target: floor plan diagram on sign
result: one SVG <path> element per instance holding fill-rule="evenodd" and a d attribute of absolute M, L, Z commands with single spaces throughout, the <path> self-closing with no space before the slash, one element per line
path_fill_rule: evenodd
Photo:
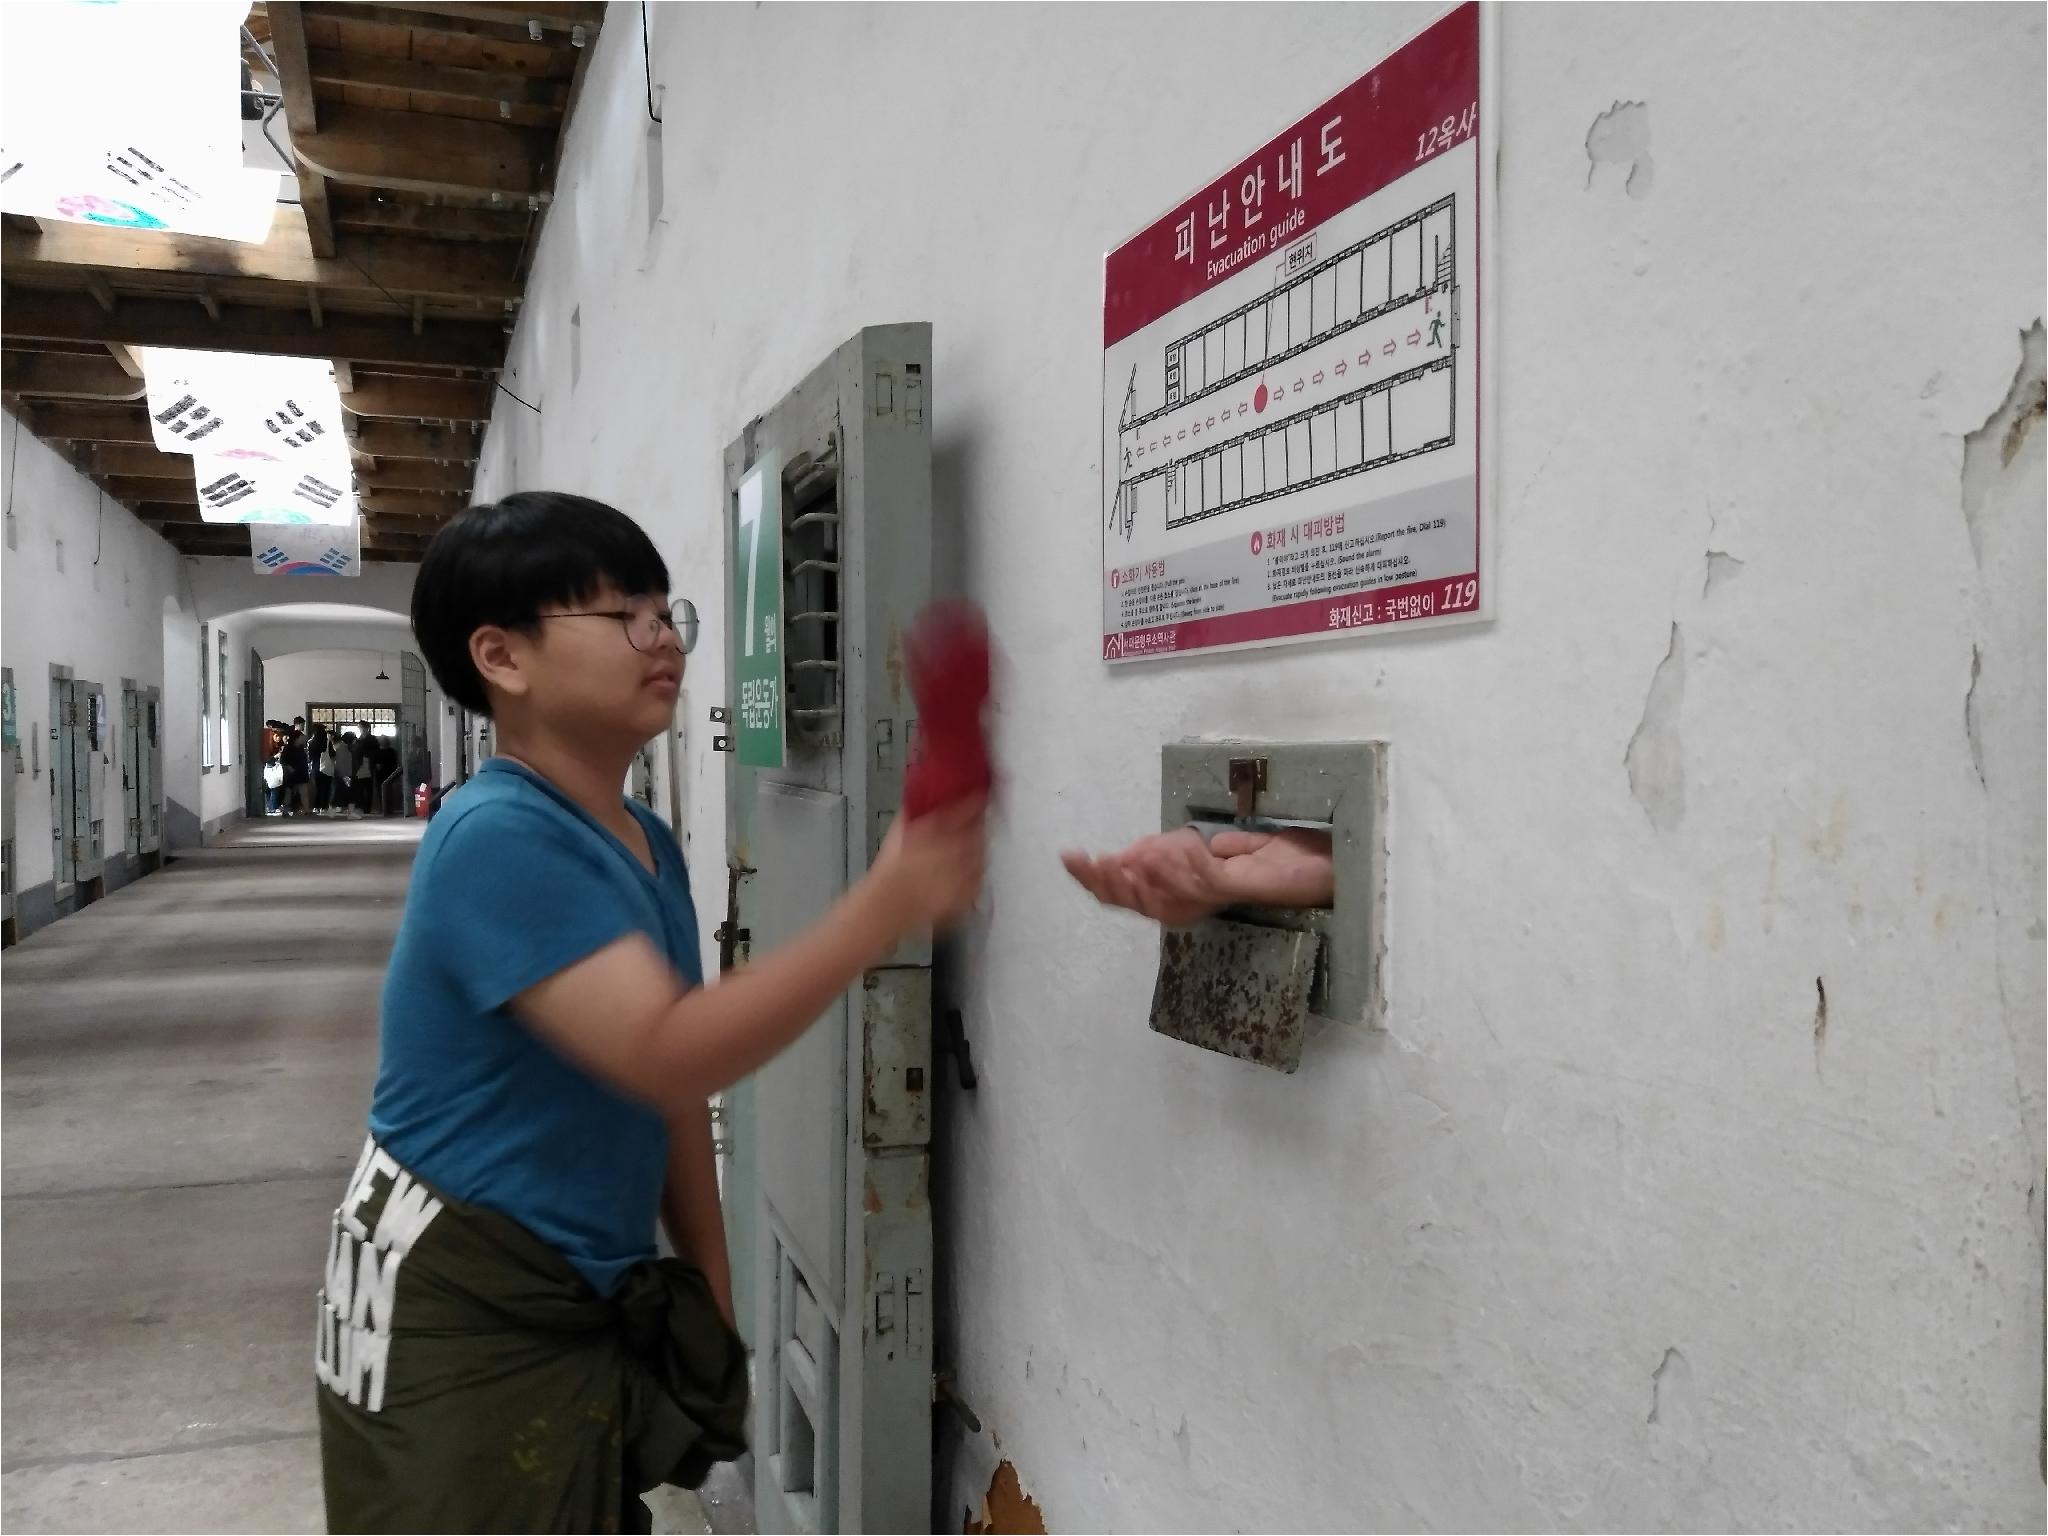
<path fill-rule="evenodd" d="M 1374 472 L 1455 447 L 1458 440 L 1464 286 L 1459 257 L 1460 195 L 1451 189 L 1388 220 L 1381 209 L 1425 176 L 1418 171 L 1114 348 L 1131 351 L 1116 420 L 1106 424 L 1119 470 L 1106 513 L 1111 533 L 1129 542 L 1145 530 L 1176 530 L 1251 508 L 1258 519 L 1303 515 L 1264 505 L 1327 485 L 1339 491 L 1336 502 L 1318 497 L 1318 513 L 1372 495 Z M 1212 311 L 1189 326 L 1189 310 Z"/>

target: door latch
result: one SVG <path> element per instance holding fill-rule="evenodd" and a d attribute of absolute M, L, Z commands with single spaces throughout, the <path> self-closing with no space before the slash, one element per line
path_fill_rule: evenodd
<path fill-rule="evenodd" d="M 1228 764 L 1228 786 L 1234 798 L 1236 816 L 1240 821 L 1249 820 L 1255 815 L 1258 797 L 1268 786 L 1268 761 L 1265 757 L 1232 758 Z"/>
<path fill-rule="evenodd" d="M 958 1009 L 947 1009 L 940 1015 L 939 1037 L 934 1046 L 935 1055 L 954 1057 L 958 1085 L 963 1090 L 971 1092 L 978 1088 L 978 1076 L 972 1064 L 970 1048 L 964 1032 L 963 1016 Z"/>

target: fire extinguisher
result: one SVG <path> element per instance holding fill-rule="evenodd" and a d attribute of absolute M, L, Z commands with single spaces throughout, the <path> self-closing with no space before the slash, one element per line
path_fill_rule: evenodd
<path fill-rule="evenodd" d="M 414 816 L 419 819 L 427 819 L 431 794 L 431 786 L 422 783 L 416 786 L 414 797 Z"/>

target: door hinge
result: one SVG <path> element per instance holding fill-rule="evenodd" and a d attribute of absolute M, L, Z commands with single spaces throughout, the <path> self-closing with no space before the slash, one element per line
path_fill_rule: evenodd
<path fill-rule="evenodd" d="M 728 733 L 714 735 L 712 744 L 713 752 L 732 754 L 736 745 L 734 736 Z M 713 724 L 729 725 L 732 717 L 730 707 L 714 706 L 709 709 L 709 719 Z"/>

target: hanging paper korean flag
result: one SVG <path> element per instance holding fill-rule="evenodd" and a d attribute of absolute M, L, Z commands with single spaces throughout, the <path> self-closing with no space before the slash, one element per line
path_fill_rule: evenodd
<path fill-rule="evenodd" d="M 0 61 L 0 211 L 133 230 L 166 231 L 254 242 L 268 238 L 284 166 L 244 167 L 236 34 L 249 5 L 221 0 L 97 0 L 8 7 L 8 45 Z"/>
<path fill-rule="evenodd" d="M 339 394 L 330 363 L 324 360 L 176 349 L 142 348 L 142 362 L 153 437 L 159 451 L 282 462 L 300 458 L 348 465 Z"/>
<path fill-rule="evenodd" d="M 361 573 L 359 524 L 353 521 L 345 527 L 333 528 L 257 524 L 250 527 L 253 566 L 259 574 L 290 576 L 356 576 Z"/>
<path fill-rule="evenodd" d="M 338 527 L 354 523 L 358 510 L 346 461 L 277 462 L 265 459 L 202 455 L 194 457 L 195 480 L 202 520 L 212 522 Z"/>

